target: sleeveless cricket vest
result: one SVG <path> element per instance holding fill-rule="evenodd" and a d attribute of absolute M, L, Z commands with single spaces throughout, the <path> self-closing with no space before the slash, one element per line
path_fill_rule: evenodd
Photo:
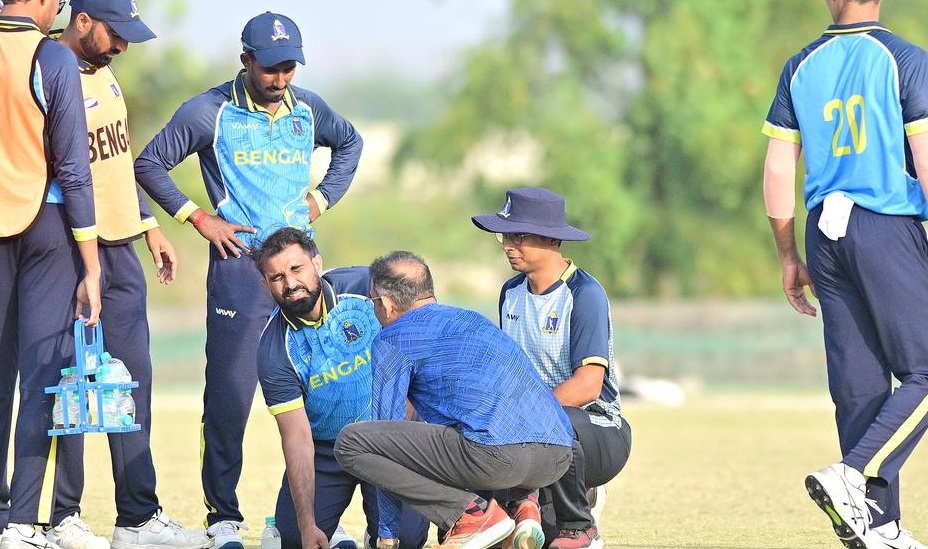
<path fill-rule="evenodd" d="M 287 351 L 306 389 L 305 405 L 312 427 L 314 439 L 334 441 L 341 429 L 348 424 L 371 419 L 371 394 L 372 378 L 370 345 L 381 328 L 369 301 L 342 295 L 336 306 L 329 311 L 325 322 L 316 329 L 310 327 L 288 332 Z"/>
<path fill-rule="evenodd" d="M 137 194 L 127 120 L 127 111 L 121 89 L 111 69 L 107 66 L 97 69 L 81 64 L 81 79 L 88 130 L 87 134 L 90 148 L 90 166 L 93 179 L 94 200 L 98 235 L 102 241 L 110 243 L 126 242 L 143 233 Z"/>
<path fill-rule="evenodd" d="M 16 236 L 24 232 L 34 223 L 44 204 L 51 178 L 51 170 L 48 157 L 44 100 L 41 94 L 41 71 L 37 69 L 36 57 L 40 44 L 46 38 L 35 25 L 18 23 L 1 22 L 0 30 L 0 88 L 11 91 L 0 95 L 0 164 L 0 238 Z"/>

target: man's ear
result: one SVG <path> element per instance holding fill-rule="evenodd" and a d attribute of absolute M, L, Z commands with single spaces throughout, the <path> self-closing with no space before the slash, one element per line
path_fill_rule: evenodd
<path fill-rule="evenodd" d="M 264 287 L 269 291 L 271 290 L 270 285 L 267 280 L 264 276 L 261 276 L 261 282 Z"/>
<path fill-rule="evenodd" d="M 312 263 L 316 269 L 317 273 L 321 276 L 323 272 L 323 265 L 321 256 L 322 255 L 318 254 L 311 259 Z"/>

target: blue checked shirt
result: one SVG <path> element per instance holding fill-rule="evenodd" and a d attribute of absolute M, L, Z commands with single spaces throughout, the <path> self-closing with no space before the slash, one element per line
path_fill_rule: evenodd
<path fill-rule="evenodd" d="M 380 333 L 372 345 L 374 420 L 403 420 L 406 416 L 406 399 L 410 401 L 423 420 L 429 423 L 454 427 L 467 439 L 484 445 L 504 445 L 524 443 L 545 443 L 570 447 L 573 433 L 568 419 L 561 406 L 537 373 L 531 361 L 516 342 L 480 314 L 455 307 L 433 304 L 408 312 Z M 390 494 L 379 490 L 380 536 L 398 538 L 400 505 Z"/>

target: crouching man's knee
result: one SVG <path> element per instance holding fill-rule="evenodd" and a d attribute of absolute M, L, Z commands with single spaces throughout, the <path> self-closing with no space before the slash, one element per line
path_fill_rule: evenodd
<path fill-rule="evenodd" d="M 363 423 L 356 423 L 348 425 L 341 430 L 335 442 L 334 449 L 334 453 L 337 461 L 344 470 L 352 474 L 356 474 L 354 467 L 358 458 L 364 451 L 362 447 L 363 435 L 359 432 L 363 430 Z"/>

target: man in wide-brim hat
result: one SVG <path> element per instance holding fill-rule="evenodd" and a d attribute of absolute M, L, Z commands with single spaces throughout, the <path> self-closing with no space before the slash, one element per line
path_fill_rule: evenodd
<path fill-rule="evenodd" d="M 567 223 L 564 198 L 544 188 L 521 188 L 507 191 L 505 204 L 499 213 L 472 217 L 474 224 L 482 230 L 495 233 L 512 269 L 520 273 L 503 284 L 500 300 L 500 328 L 520 344 L 567 413 L 574 430 L 573 463 L 566 474 L 556 483 L 541 490 L 541 503 L 553 502 L 553 512 L 541 516 L 537 502 L 518 502 L 509 508 L 518 525 L 535 528 L 542 523 L 552 549 L 601 549 L 604 543 L 598 532 L 594 515 L 601 511 L 606 491 L 601 487 L 615 477 L 624 466 L 630 453 L 631 433 L 628 423 L 622 418 L 616 368 L 613 354 L 611 313 L 607 295 L 598 281 L 561 254 L 562 241 L 586 241 L 591 235 Z M 590 506 L 594 497 L 599 505 Z"/>

